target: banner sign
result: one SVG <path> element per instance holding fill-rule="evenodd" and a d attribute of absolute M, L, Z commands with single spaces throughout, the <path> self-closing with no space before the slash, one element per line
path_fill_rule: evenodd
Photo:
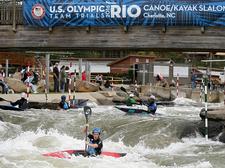
<path fill-rule="evenodd" d="M 35 26 L 45 27 L 66 26 L 116 26 L 120 25 L 127 26 L 139 25 L 148 26 L 160 25 L 173 26 L 225 26 L 225 1 L 217 0 L 23 0 L 23 13 L 25 24 Z"/>

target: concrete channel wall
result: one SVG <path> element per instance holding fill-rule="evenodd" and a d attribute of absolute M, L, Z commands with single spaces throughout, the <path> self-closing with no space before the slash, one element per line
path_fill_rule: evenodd
<path fill-rule="evenodd" d="M 152 94 L 158 97 L 158 99 L 163 100 L 174 100 L 177 96 L 177 92 L 176 88 L 168 88 L 158 87 L 147 85 L 141 87 L 141 92 L 142 94 L 147 96 L 151 94 Z M 178 97 L 182 97 L 191 99 L 195 101 L 200 102 L 202 99 L 204 102 L 204 94 L 200 95 L 200 90 L 196 89 L 192 90 L 191 88 L 180 88 L 178 94 L 179 92 Z M 221 91 L 209 91 L 208 94 L 208 102 L 213 103 L 219 103 L 224 101 L 224 93 Z"/>

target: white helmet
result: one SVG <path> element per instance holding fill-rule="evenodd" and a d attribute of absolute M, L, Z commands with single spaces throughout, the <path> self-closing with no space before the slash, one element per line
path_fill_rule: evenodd
<path fill-rule="evenodd" d="M 27 96 L 25 92 L 24 92 L 21 93 L 21 98 L 25 98 L 26 100 Z"/>
<path fill-rule="evenodd" d="M 128 96 L 130 97 L 134 97 L 134 94 L 132 93 Z"/>
<path fill-rule="evenodd" d="M 155 100 L 156 99 L 154 95 L 152 95 L 151 94 L 150 99 L 154 99 Z"/>

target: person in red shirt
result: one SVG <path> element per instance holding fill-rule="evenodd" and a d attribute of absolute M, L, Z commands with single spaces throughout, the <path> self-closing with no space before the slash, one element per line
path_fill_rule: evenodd
<path fill-rule="evenodd" d="M 84 70 L 82 73 L 82 81 L 86 81 L 86 72 Z"/>

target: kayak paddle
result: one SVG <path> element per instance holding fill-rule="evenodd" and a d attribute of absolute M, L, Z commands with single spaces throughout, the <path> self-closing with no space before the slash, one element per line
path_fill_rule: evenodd
<path fill-rule="evenodd" d="M 1 97 L 0 96 L 0 101 L 1 101 L 12 102 L 10 101 L 5 99 Z"/>
<path fill-rule="evenodd" d="M 85 152 L 87 148 L 87 147 L 86 143 L 88 134 L 88 125 L 87 127 L 89 116 L 91 116 L 92 112 L 91 108 L 88 106 L 84 106 L 84 113 L 86 121 L 85 137 Z"/>

